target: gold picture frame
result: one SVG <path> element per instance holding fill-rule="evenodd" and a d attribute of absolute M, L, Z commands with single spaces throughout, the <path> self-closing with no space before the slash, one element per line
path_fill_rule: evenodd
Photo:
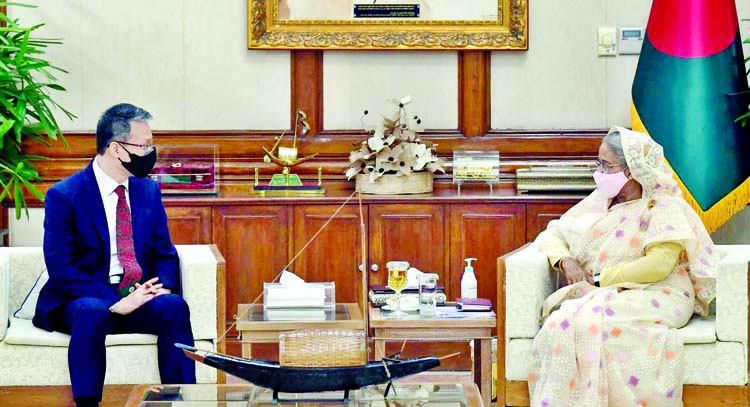
<path fill-rule="evenodd" d="M 248 0 L 248 49 L 434 49 L 481 50 L 528 50 L 528 0 L 497 0 L 497 19 L 455 20 L 418 20 L 411 18 L 390 18 L 357 20 L 353 18 L 346 19 L 324 18 L 309 19 L 279 18 L 279 4 L 290 0 Z M 416 3 L 430 0 L 403 0 L 398 3 Z M 456 1 L 456 7 L 460 7 L 472 2 Z M 327 0 L 307 0 L 313 2 L 322 2 Z"/>

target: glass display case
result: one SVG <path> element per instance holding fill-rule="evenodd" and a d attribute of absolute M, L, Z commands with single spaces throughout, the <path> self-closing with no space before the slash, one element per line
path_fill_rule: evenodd
<path fill-rule="evenodd" d="M 208 144 L 206 145 L 172 146 L 157 146 L 157 163 L 149 175 L 149 177 L 158 183 L 163 194 L 218 194 L 218 149 L 216 144 Z"/>
<path fill-rule="evenodd" d="M 488 184 L 492 193 L 493 184 L 499 183 L 500 167 L 500 156 L 498 151 L 454 151 L 453 156 L 453 183 L 457 185 L 458 193 L 460 194 L 462 184 L 469 182 L 478 182 Z"/>

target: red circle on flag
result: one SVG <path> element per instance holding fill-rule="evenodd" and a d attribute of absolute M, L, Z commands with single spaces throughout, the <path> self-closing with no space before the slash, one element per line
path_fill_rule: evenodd
<path fill-rule="evenodd" d="M 730 45 L 737 35 L 738 25 L 737 13 L 734 0 L 654 0 L 652 6 L 647 28 L 647 35 L 649 40 L 656 49 L 669 55 L 678 57 L 691 58 L 706 57 L 722 51 Z"/>

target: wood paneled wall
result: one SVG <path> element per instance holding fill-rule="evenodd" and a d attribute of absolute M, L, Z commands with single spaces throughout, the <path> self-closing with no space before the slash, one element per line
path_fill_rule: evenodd
<path fill-rule="evenodd" d="M 348 154 L 367 136 L 362 130 L 334 129 L 323 129 L 323 60 L 325 52 L 317 50 L 300 50 L 290 52 L 291 75 L 290 128 L 271 131 L 261 131 L 253 129 L 230 131 L 197 131 L 187 130 L 155 131 L 155 143 L 164 146 L 176 146 L 197 156 L 206 155 L 206 151 L 196 146 L 210 144 L 218 145 L 220 164 L 219 179 L 223 182 L 246 182 L 252 179 L 254 168 L 258 168 L 263 179 L 278 171 L 276 165 L 264 163 L 262 147 L 272 147 L 275 138 L 283 131 L 289 132 L 293 126 L 297 107 L 307 112 L 310 133 L 298 140 L 299 155 L 318 153 L 318 157 L 293 169 L 305 178 L 314 178 L 320 167 L 330 188 L 353 188 L 353 184 L 345 181 L 343 174 L 348 162 Z M 450 160 L 454 150 L 491 150 L 500 152 L 503 164 L 502 171 L 506 179 L 512 179 L 516 168 L 532 160 L 593 158 L 597 154 L 600 138 L 606 130 L 490 130 L 490 75 L 491 51 L 458 51 L 458 128 L 430 130 L 423 133 L 422 138 L 425 142 L 437 145 L 438 154 Z M 47 156 L 53 160 L 35 162 L 43 179 L 42 189 L 84 167 L 95 154 L 95 137 L 93 132 L 66 132 L 68 147 L 60 142 L 47 147 L 35 143 L 26 145 L 26 153 Z M 450 181 L 450 166 L 446 175 L 437 178 L 437 183 Z"/>
<path fill-rule="evenodd" d="M 541 160 L 592 159 L 596 156 L 603 131 L 590 130 L 564 131 L 545 130 L 541 131 L 491 131 L 482 136 L 468 137 L 456 132 L 452 133 L 426 132 L 422 137 L 427 143 L 438 143 L 438 153 L 450 163 L 452 154 L 455 150 L 484 150 L 499 151 L 501 156 L 501 177 L 510 182 L 514 181 L 516 169 Z M 263 162 L 263 147 L 271 148 L 278 133 L 266 131 L 154 131 L 156 146 L 175 146 L 189 156 L 205 156 L 208 152 L 199 146 L 213 144 L 218 147 L 219 163 L 219 180 L 226 184 L 252 182 L 255 167 L 259 169 L 261 179 L 266 179 L 280 170 L 276 165 Z M 318 157 L 294 168 L 294 172 L 300 174 L 303 179 L 314 179 L 317 175 L 318 167 L 322 169 L 324 181 L 329 189 L 354 189 L 353 181 L 347 181 L 343 174 L 348 165 L 349 152 L 367 136 L 363 132 L 325 131 L 318 135 L 297 140 L 300 156 L 318 152 Z M 84 168 L 95 154 L 95 134 L 90 132 L 66 133 L 67 147 L 60 141 L 48 147 L 33 143 L 26 146 L 25 153 L 45 156 L 51 159 L 34 162 L 43 180 L 40 186 L 43 192 L 50 185 Z M 446 174 L 438 174 L 436 180 L 438 184 L 451 182 L 451 166 L 446 166 Z"/>

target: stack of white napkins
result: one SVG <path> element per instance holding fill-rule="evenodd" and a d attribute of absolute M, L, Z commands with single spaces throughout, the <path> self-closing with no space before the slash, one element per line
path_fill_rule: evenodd
<path fill-rule="evenodd" d="M 325 304 L 325 288 L 320 285 L 312 285 L 305 282 L 304 280 L 292 273 L 284 270 L 279 280 L 279 285 L 267 285 L 264 303 L 265 308 L 322 308 Z"/>

